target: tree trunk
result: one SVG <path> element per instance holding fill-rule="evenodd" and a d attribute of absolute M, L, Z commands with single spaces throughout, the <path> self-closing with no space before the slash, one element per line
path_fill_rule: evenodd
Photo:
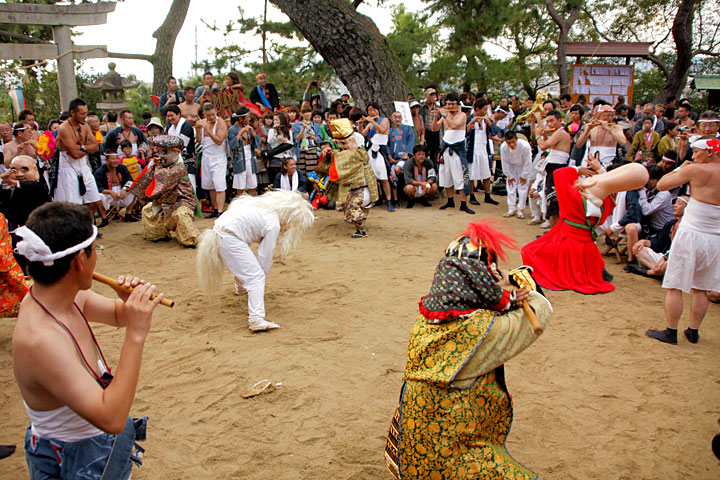
<path fill-rule="evenodd" d="M 555 8 L 552 0 L 545 0 L 546 7 L 552 19 L 556 23 L 560 30 L 557 42 L 558 46 L 557 57 L 557 65 L 560 84 L 560 91 L 561 95 L 570 93 L 570 79 L 566 55 L 568 34 L 572 26 L 578 18 L 581 8 L 580 4 L 573 7 L 570 11 L 566 19 L 561 17 Z"/>
<path fill-rule="evenodd" d="M 152 91 L 154 95 L 161 95 L 165 90 L 165 85 L 167 77 L 172 75 L 172 68 L 174 44 L 185 20 L 189 6 L 191 0 L 173 0 L 172 4 L 163 24 L 153 33 L 153 37 L 157 39 L 156 46 L 151 62 L 153 66 L 154 74 Z"/>
<path fill-rule="evenodd" d="M 659 93 L 654 99 L 654 103 L 664 105 L 670 96 L 680 96 L 686 84 L 692 59 L 692 34 L 695 0 L 682 0 L 675 17 L 672 28 L 672 34 L 676 45 L 677 57 L 675 64 Z"/>
<path fill-rule="evenodd" d="M 341 81 L 345 84 L 358 107 L 364 109 L 368 103 L 374 101 L 380 105 L 382 113 L 387 116 L 394 111 L 393 101 L 407 101 L 407 89 L 398 66 L 385 40 L 371 19 L 355 11 L 350 3 L 344 0 L 270 0 L 287 15 L 313 47 L 334 69 Z"/>

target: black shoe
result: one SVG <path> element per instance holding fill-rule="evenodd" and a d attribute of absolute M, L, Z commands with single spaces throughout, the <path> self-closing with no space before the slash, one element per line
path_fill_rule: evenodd
<path fill-rule="evenodd" d="M 475 211 L 471 210 L 466 204 L 465 202 L 461 202 L 461 205 L 459 209 L 460 210 L 472 215 L 475 214 Z"/>
<path fill-rule="evenodd" d="M 97 239 L 101 239 L 103 237 L 102 233 L 98 232 L 97 236 L 96 237 Z"/>
<path fill-rule="evenodd" d="M 602 272 L 602 279 L 607 282 L 612 282 L 614 276 L 609 273 L 606 269 L 603 269 Z"/>
<path fill-rule="evenodd" d="M 439 208 L 440 210 L 444 210 L 448 208 L 454 208 L 455 206 L 455 204 L 454 199 L 448 199 L 447 203 Z"/>
<path fill-rule="evenodd" d="M 364 231 L 356 230 L 356 232 L 351 235 L 351 238 L 355 238 L 355 239 L 359 238 L 363 238 L 367 236 L 367 233 Z"/>
<path fill-rule="evenodd" d="M 107 216 L 103 218 L 100 223 L 97 227 L 98 229 L 103 228 L 109 225 L 109 220 Z"/>
<path fill-rule="evenodd" d="M 204 217 L 205 219 L 216 218 L 219 216 L 217 210 L 212 210 L 214 211 L 210 214 Z"/>
<path fill-rule="evenodd" d="M 661 330 L 654 330 L 650 329 L 646 331 L 646 335 L 659 341 L 673 345 L 677 345 L 677 330 L 671 331 L 669 329 Z"/>
<path fill-rule="evenodd" d="M 425 207 L 430 207 L 432 206 L 428 199 L 424 197 L 421 197 L 418 201 L 419 204 Z"/>
<path fill-rule="evenodd" d="M 394 212 L 395 209 L 394 208 L 393 204 L 391 200 L 389 200 L 385 203 L 387 203 L 387 211 L 390 212 Z"/>
<path fill-rule="evenodd" d="M 469 203 L 473 205 L 480 205 L 480 203 L 476 198 L 474 194 L 471 194 L 469 198 Z"/>
<path fill-rule="evenodd" d="M 624 269 L 625 272 L 643 276 L 648 277 L 649 277 L 648 273 L 647 273 L 649 269 L 646 268 L 639 265 L 635 263 L 628 263 Z"/>
<path fill-rule="evenodd" d="M 484 202 L 493 205 L 499 205 L 499 202 L 491 198 L 490 194 L 485 193 L 487 194 L 485 194 Z"/>
<path fill-rule="evenodd" d="M 699 339 L 699 334 L 697 329 L 693 329 L 689 328 L 685 330 L 684 329 L 684 333 L 689 342 L 694 344 L 698 343 Z"/>
<path fill-rule="evenodd" d="M 134 216 L 130 214 L 126 214 L 124 217 L 123 221 L 126 222 L 138 222 L 139 220 Z"/>
<path fill-rule="evenodd" d="M 416 202 L 412 199 L 408 201 L 406 208 L 409 209 L 413 208 L 415 203 Z"/>
<path fill-rule="evenodd" d="M 13 445 L 0 445 L 0 459 L 5 458 L 11 455 L 15 452 L 17 446 Z"/>

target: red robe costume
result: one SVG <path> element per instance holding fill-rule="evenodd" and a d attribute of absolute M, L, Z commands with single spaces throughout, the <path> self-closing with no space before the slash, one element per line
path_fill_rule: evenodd
<path fill-rule="evenodd" d="M 602 214 L 598 220 L 595 216 L 587 219 L 584 198 L 573 186 L 578 179 L 577 170 L 573 167 L 564 167 L 553 172 L 559 208 L 559 221 L 551 230 L 536 240 L 524 246 L 521 251 L 524 264 L 533 267 L 534 271 L 533 275 L 537 283 L 543 287 L 553 290 L 571 290 L 585 294 L 606 293 L 614 290 L 614 285 L 602 279 L 602 272 L 605 267 L 605 263 L 595 242 L 594 230 L 595 226 L 602 224 L 612 212 L 614 205 L 611 195 L 603 200 Z"/>

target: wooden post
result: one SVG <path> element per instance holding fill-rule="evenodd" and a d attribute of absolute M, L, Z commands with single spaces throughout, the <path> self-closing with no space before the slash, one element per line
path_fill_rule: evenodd
<path fill-rule="evenodd" d="M 58 69 L 58 81 L 61 109 L 67 109 L 71 100 L 77 98 L 77 89 L 74 65 L 74 58 L 72 53 L 73 45 L 70 32 L 70 27 L 62 25 L 52 27 L 54 41 L 57 45 L 59 58 L 57 59 Z"/>

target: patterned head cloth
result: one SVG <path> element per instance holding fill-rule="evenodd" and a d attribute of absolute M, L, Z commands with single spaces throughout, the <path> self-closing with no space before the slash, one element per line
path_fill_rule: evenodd
<path fill-rule="evenodd" d="M 698 149 L 709 150 L 716 155 L 720 155 L 720 140 L 716 139 L 701 139 L 696 141 L 690 146 L 694 149 Z"/>
<path fill-rule="evenodd" d="M 266 73 L 260 73 L 256 75 L 256 80 L 261 78 L 265 78 L 267 77 Z"/>
<path fill-rule="evenodd" d="M 351 136 L 354 132 L 352 125 L 349 119 L 345 118 L 341 118 L 330 122 L 330 130 L 333 138 L 337 140 L 342 140 L 347 138 Z"/>
<path fill-rule="evenodd" d="M 172 150 L 182 151 L 184 147 L 184 143 L 182 139 L 177 136 L 165 135 L 159 135 L 151 138 L 150 142 L 152 146 L 165 149 Z"/>

